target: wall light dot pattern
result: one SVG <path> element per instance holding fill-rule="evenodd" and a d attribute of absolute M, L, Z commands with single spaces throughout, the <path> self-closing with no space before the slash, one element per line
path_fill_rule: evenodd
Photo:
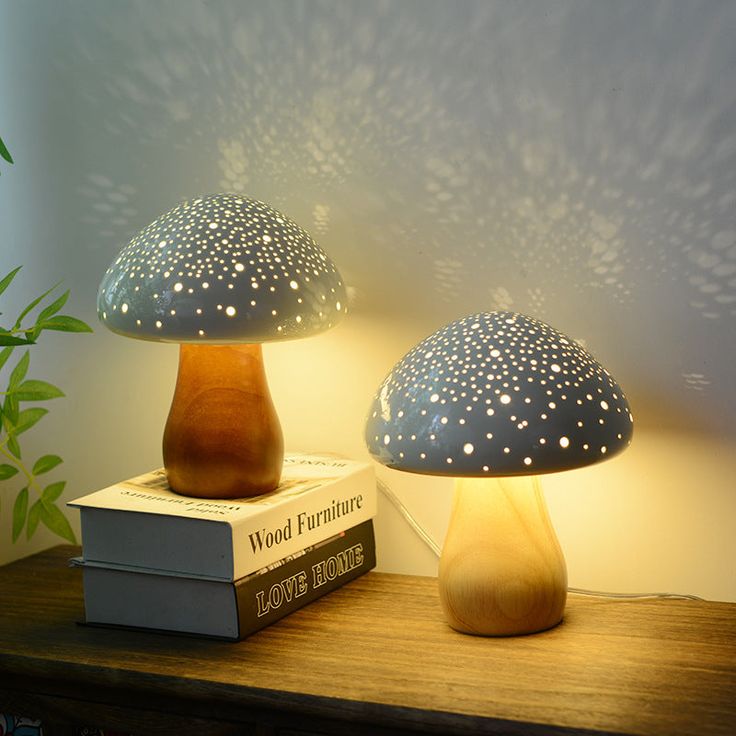
<path fill-rule="evenodd" d="M 267 204 L 235 194 L 215 194 L 183 202 L 153 222 L 132 239 L 109 267 L 98 290 L 98 316 L 110 330 L 130 337 L 167 342 L 262 342 L 301 337 L 333 327 L 345 314 L 346 291 L 337 268 L 306 231 Z"/>
<path fill-rule="evenodd" d="M 502 476 L 553 472 L 591 464 L 613 456 L 630 444 L 634 421 L 626 397 L 612 376 L 579 344 L 541 321 L 511 311 L 475 314 L 450 323 L 422 341 L 400 360 L 382 383 L 373 402 L 366 425 L 365 437 L 370 453 L 384 465 L 411 472 L 458 476 Z"/>

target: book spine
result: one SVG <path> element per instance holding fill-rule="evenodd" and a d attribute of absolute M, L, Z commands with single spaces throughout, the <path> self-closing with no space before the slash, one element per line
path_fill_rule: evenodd
<path fill-rule="evenodd" d="M 324 483 L 313 489 L 300 493 L 265 510 L 256 516 L 232 524 L 233 580 L 241 578 L 298 551 L 316 544 L 346 529 L 351 528 L 374 517 L 377 511 L 377 495 L 374 471 L 369 465 L 360 470 L 330 483 Z"/>
<path fill-rule="evenodd" d="M 372 520 L 368 520 L 335 537 L 316 545 L 306 553 L 285 561 L 269 570 L 252 575 L 238 581 L 234 585 L 237 602 L 239 626 L 239 639 L 247 636 L 275 622 L 356 578 L 375 567 L 376 561 L 374 533 Z"/>

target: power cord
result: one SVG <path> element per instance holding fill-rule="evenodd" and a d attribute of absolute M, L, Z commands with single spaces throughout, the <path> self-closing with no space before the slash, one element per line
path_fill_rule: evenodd
<path fill-rule="evenodd" d="M 600 597 L 618 599 L 639 600 L 650 599 L 672 599 L 702 601 L 707 600 L 693 594 L 685 594 L 669 592 L 639 593 L 625 593 L 601 591 L 594 591 L 580 588 L 568 587 L 568 592 L 579 595 Z"/>
<path fill-rule="evenodd" d="M 436 557 L 440 558 L 441 550 L 437 543 L 415 518 L 401 500 L 384 481 L 377 479 L 377 485 L 382 494 L 387 498 L 421 540 L 426 544 Z M 579 595 L 617 599 L 633 600 L 656 599 L 675 599 L 701 601 L 706 599 L 695 595 L 667 592 L 645 593 L 623 593 L 591 590 L 572 587 L 568 587 L 568 592 Z"/>
<path fill-rule="evenodd" d="M 392 491 L 388 485 L 379 479 L 377 479 L 377 484 L 379 489 L 384 495 L 394 506 L 412 529 L 431 550 L 438 559 L 441 553 L 440 547 L 414 517 L 398 496 Z"/>

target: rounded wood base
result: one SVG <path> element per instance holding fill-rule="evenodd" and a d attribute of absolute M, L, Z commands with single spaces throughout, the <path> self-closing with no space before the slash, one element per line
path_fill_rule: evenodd
<path fill-rule="evenodd" d="M 179 368 L 176 387 L 163 438 L 163 458 L 170 486 L 179 494 L 205 498 L 232 498 L 257 495 L 274 490 L 279 484 L 283 459 L 283 439 L 280 424 L 268 389 L 260 345 L 209 345 L 181 344 L 180 349 Z"/>
<path fill-rule="evenodd" d="M 553 627 L 561 621 L 566 600 L 567 586 L 566 565 L 537 480 L 534 476 L 508 478 L 464 478 L 456 480 L 452 515 L 439 566 L 439 587 L 441 603 L 449 625 L 463 633 L 501 636 L 533 633 Z"/>

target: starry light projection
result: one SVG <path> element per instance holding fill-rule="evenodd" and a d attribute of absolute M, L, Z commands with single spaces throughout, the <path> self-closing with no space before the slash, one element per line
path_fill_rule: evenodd
<path fill-rule="evenodd" d="M 591 464 L 612 456 L 629 446 L 634 423 L 627 400 L 613 377 L 579 344 L 541 321 L 510 311 L 477 313 L 450 323 L 419 343 L 394 368 L 379 387 L 370 412 L 365 434 L 369 451 L 385 466 L 426 474 L 481 477 L 535 474 L 558 471 Z"/>
<path fill-rule="evenodd" d="M 58 83 L 51 101 L 62 110 L 74 88 L 85 129 L 76 136 L 86 155 L 67 154 L 81 187 L 65 208 L 84 229 L 72 239 L 92 250 L 129 232 L 130 214 L 159 197 L 161 185 L 177 197 L 181 171 L 203 191 L 259 192 L 266 200 L 289 211 L 355 278 L 353 284 L 365 295 L 359 309 L 376 315 L 398 310 L 408 287 L 416 310 L 429 325 L 481 309 L 511 309 L 530 314 L 566 313 L 571 288 L 593 309 L 600 324 L 616 320 L 607 342 L 621 366 L 636 365 L 643 386 L 654 385 L 675 398 L 682 426 L 705 407 L 710 430 L 732 432 L 736 401 L 729 372 L 733 340 L 723 340 L 723 326 L 732 331 L 736 309 L 736 137 L 730 122 L 729 84 L 736 61 L 727 31 L 736 6 L 682 7 L 634 4 L 622 12 L 615 3 L 597 3 L 580 13 L 575 4 L 555 3 L 543 15 L 532 5 L 468 1 L 462 14 L 444 3 L 423 3 L 420 14 L 406 4 L 336 3 L 316 1 L 308 9 L 268 3 L 251 6 L 171 3 L 171 13 L 143 7 L 135 17 L 115 5 L 96 15 L 77 8 L 47 19 L 29 18 L 39 35 L 70 38 L 53 59 Z M 697 365 L 707 361 L 710 385 L 702 392 L 683 391 L 679 366 Z M 678 329 L 661 350 L 662 332 L 634 316 L 643 311 L 667 315 L 671 324 L 686 324 L 687 340 Z M 111 191 L 133 185 L 137 191 L 125 203 L 108 200 Z M 169 183 L 148 175 L 152 167 L 173 173 Z M 79 55 L 100 60 L 86 67 L 80 85 Z M 299 115 L 283 115 L 287 98 Z M 580 71 L 571 87 L 566 68 Z M 73 160 L 95 166 L 75 170 Z"/>
<path fill-rule="evenodd" d="M 178 343 L 187 342 L 223 343 L 248 341 L 261 342 L 301 337 L 329 329 L 343 317 L 347 304 L 346 289 L 335 266 L 307 232 L 267 204 L 235 194 L 215 194 L 183 202 L 151 223 L 125 247 L 107 270 L 98 292 L 98 315 L 110 330 L 134 338 Z"/>

